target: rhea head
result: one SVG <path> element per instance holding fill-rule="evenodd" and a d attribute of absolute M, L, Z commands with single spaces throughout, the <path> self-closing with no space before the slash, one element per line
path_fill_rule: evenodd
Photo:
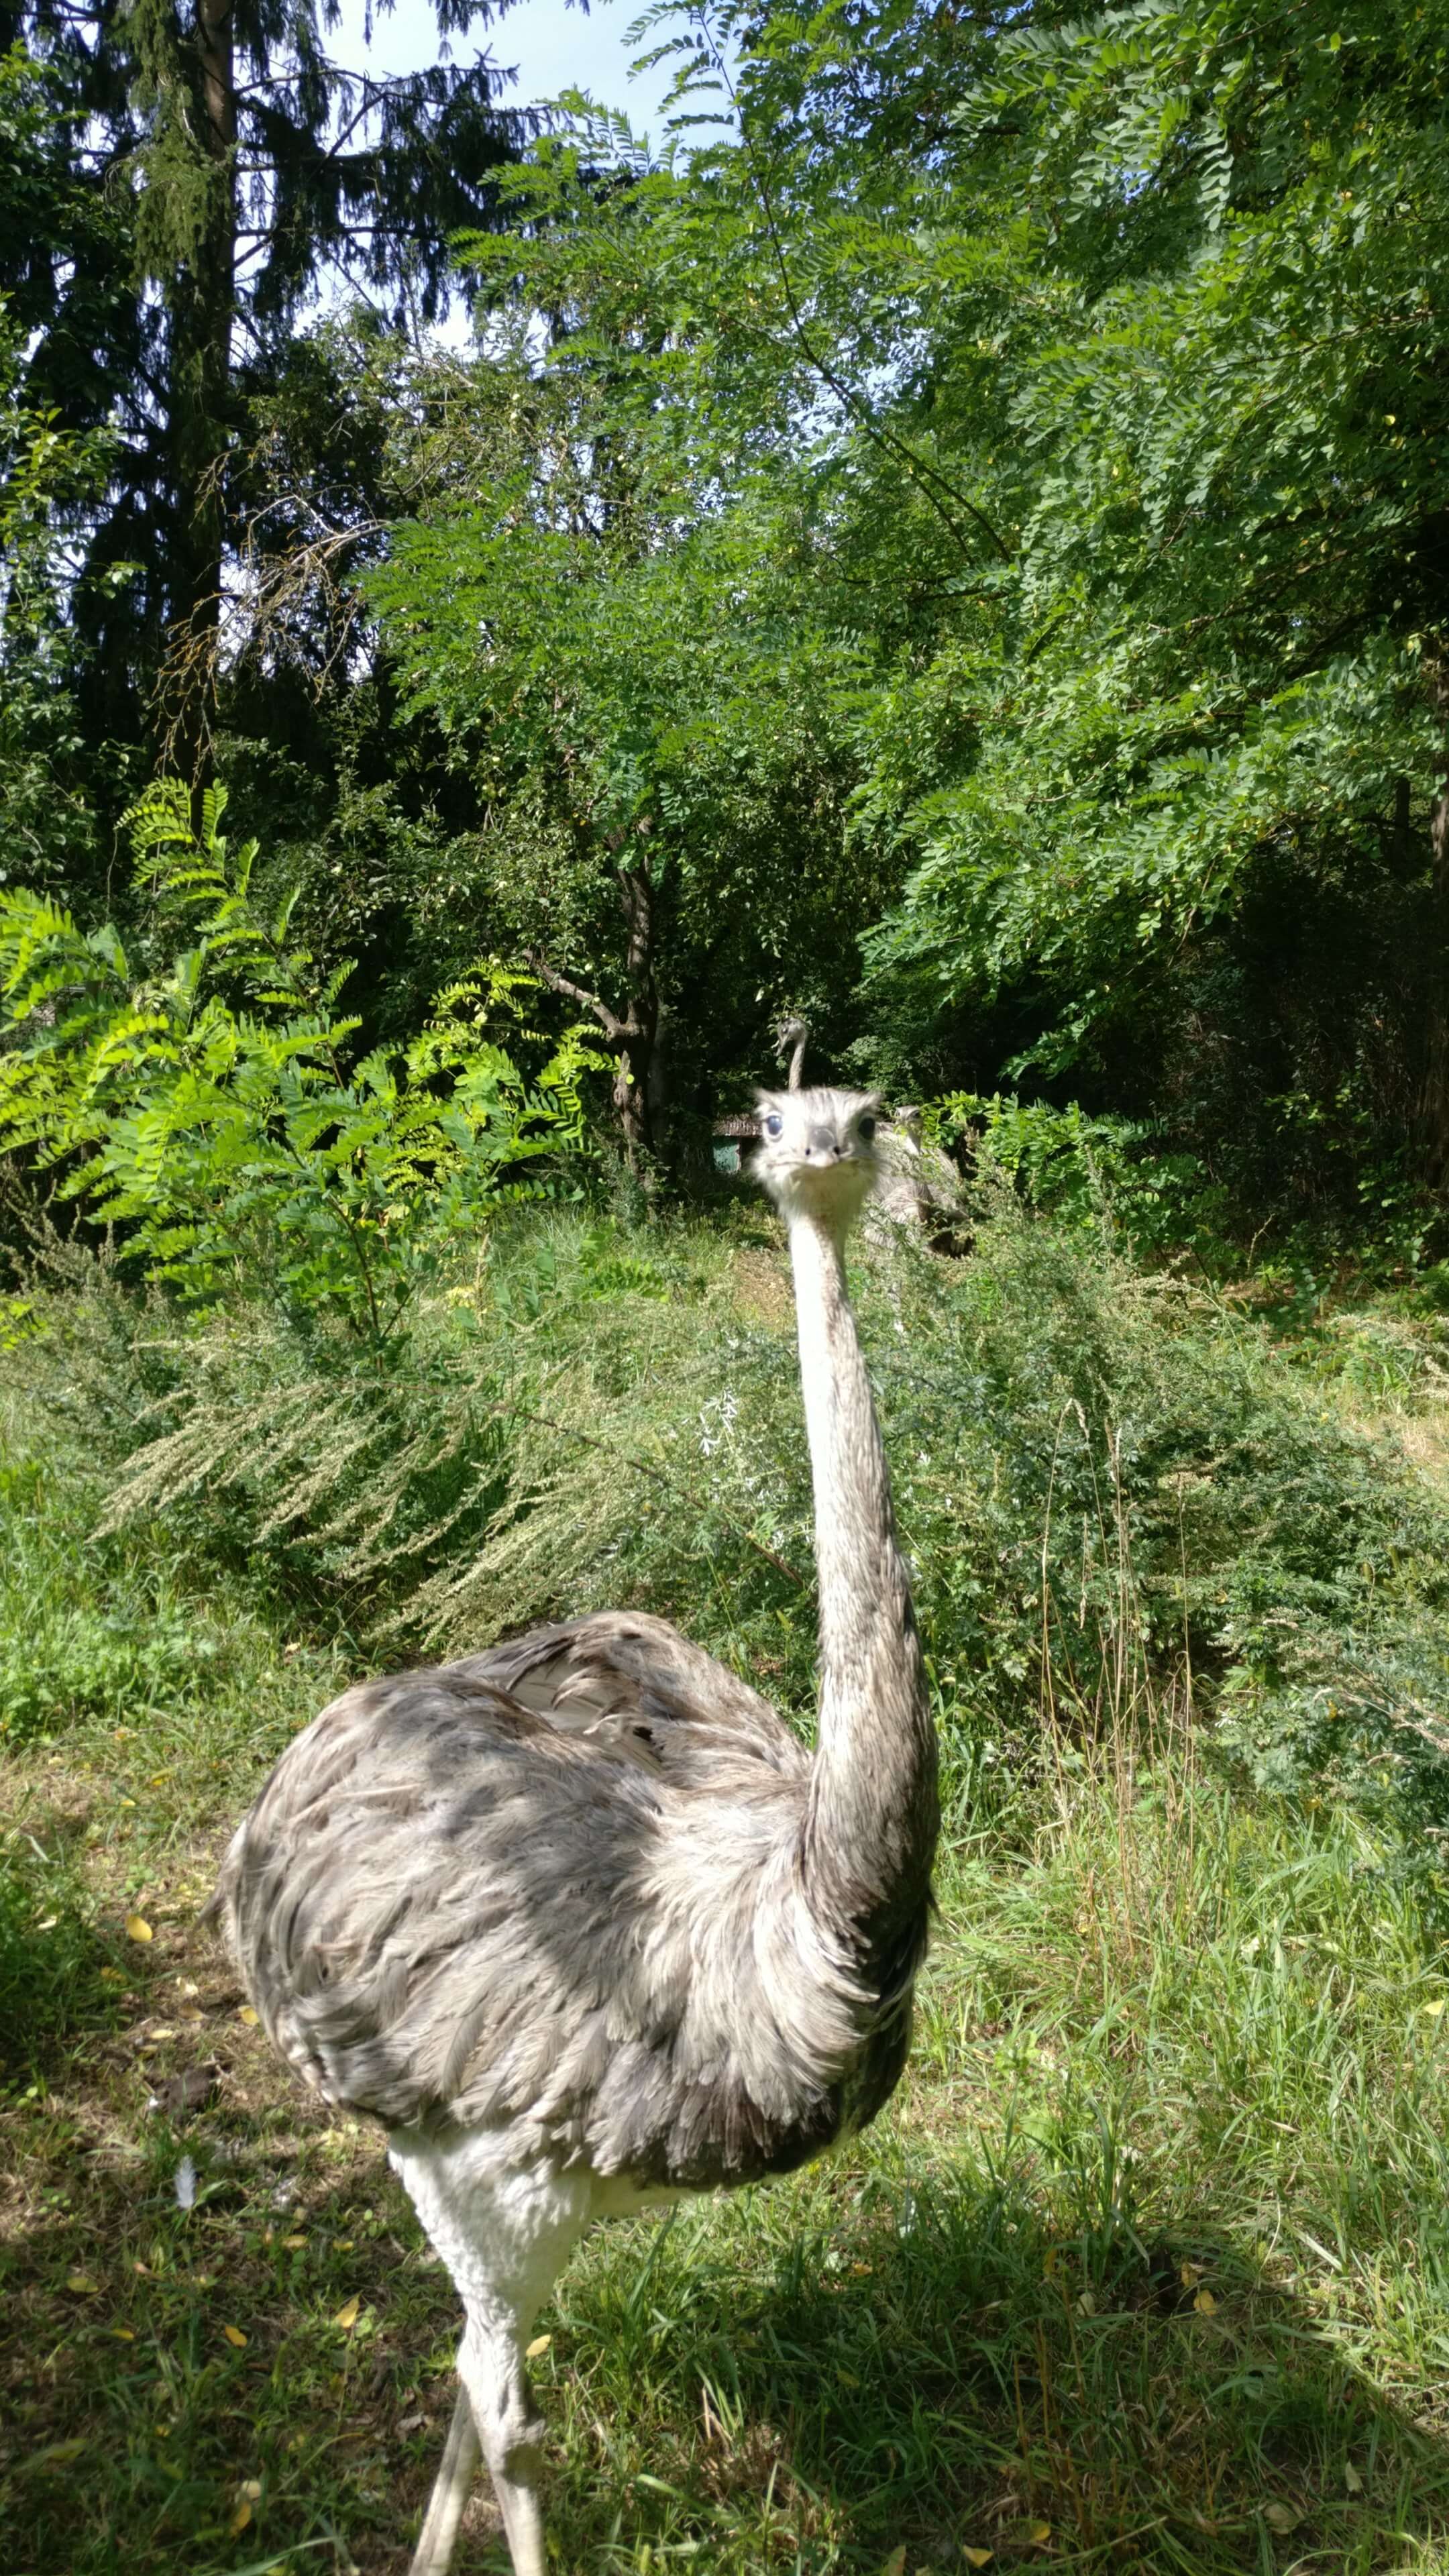
<path fill-rule="evenodd" d="M 786 1220 L 806 1216 L 841 1236 L 858 1213 L 878 1174 L 874 1141 L 881 1102 L 876 1094 L 816 1088 L 756 1094 L 761 1140 L 751 1168 Z"/>

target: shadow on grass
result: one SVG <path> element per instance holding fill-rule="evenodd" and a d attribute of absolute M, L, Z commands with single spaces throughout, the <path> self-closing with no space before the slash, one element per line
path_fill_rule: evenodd
<path fill-rule="evenodd" d="M 49 2072 L 69 2062 L 80 2039 L 115 2026 L 120 1990 L 128 1981 L 116 1942 L 100 1928 L 73 1848 L 78 1830 L 70 1820 L 51 1815 L 36 1830 L 0 1823 L 0 2078 Z"/>
<path fill-rule="evenodd" d="M 322 2111 L 291 2119 L 222 2107 L 179 2128 L 136 2111 L 137 2082 L 109 2121 L 79 2123 L 68 2106 L 27 2107 L 31 2174 L 53 2173 L 0 2250 L 0 2567 L 16 2576 L 154 2576 L 183 2567 L 193 2576 L 275 2567 L 379 2576 L 405 2568 L 451 2412 L 458 2309 L 451 2285 L 420 2248 L 373 2131 L 330 2128 Z M 487 2556 L 495 2515 L 482 2492 L 470 2514 L 472 2559 L 460 2552 L 458 2576 Z"/>
<path fill-rule="evenodd" d="M 1118 2215 L 1053 2233 L 1046 2176 L 1028 2152 L 997 2178 L 939 2162 L 910 2172 L 841 2164 L 782 2190 L 687 2207 L 675 2222 L 601 2231 L 562 2286 L 551 2349 L 534 2374 L 550 2429 L 547 2510 L 555 2562 L 570 2575 L 678 2564 L 710 2571 L 953 2570 L 967 2564 L 1138 2567 L 1196 2576 L 1401 2569 L 1449 2523 L 1449 2450 L 1374 2391 L 1311 2308 L 1270 2283 L 1261 2261 L 1198 2215 L 1136 2231 Z M 10 2235 L 5 2264 L 0 2563 L 14 2576 L 323 2568 L 402 2576 L 451 2406 L 457 2307 L 447 2276 L 427 2261 L 373 2130 L 241 2083 L 184 2130 L 137 2117 L 135 2076 L 126 2095 L 30 2136 L 34 2190 Z M 456 2576 L 504 2569 L 484 2489 L 457 2558 Z M 184 2156 L 196 2167 L 193 2207 L 178 2206 L 175 2177 Z"/>
<path fill-rule="evenodd" d="M 748 2565 L 720 2543 L 740 2481 L 772 2472 L 778 2507 L 769 2564 L 943 2570 L 981 2562 L 1148 2568 L 1216 2576 L 1252 2569 L 1391 2570 L 1449 2528 L 1449 2445 L 1416 2427 L 1370 2385 L 1309 2306 L 1271 2284 L 1261 2260 L 1198 2215 L 1144 2234 L 1118 2224 L 1053 2235 L 1029 2173 L 997 2180 L 939 2169 L 910 2184 L 855 2186 L 824 2242 L 817 2226 L 781 2243 L 769 2278 L 740 2279 L 749 2218 L 730 2243 L 688 2242 L 689 2226 L 564 2300 L 581 2360 L 614 2342 L 639 2374 L 667 2372 L 671 2400 L 655 2420 L 660 2484 L 633 2489 L 625 2527 L 664 2559 L 693 2539 L 706 2565 Z M 567 2566 L 597 2566 L 614 2518 L 606 2497 L 572 2475 L 555 2516 Z"/>

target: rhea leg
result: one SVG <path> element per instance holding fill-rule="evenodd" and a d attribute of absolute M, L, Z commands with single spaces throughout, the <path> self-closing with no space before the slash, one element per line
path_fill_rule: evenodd
<path fill-rule="evenodd" d="M 471 2310 L 458 2358 L 459 2377 L 467 2396 L 503 2518 L 516 2576 L 545 2576 L 543 2529 L 537 2490 L 544 2428 L 532 2405 L 522 2347 L 533 2317 L 502 2313 L 490 2301 L 488 2310 Z"/>
<path fill-rule="evenodd" d="M 518 2331 L 501 2319 L 495 2328 L 471 2319 L 458 2355 L 459 2389 L 444 2455 L 429 2502 L 409 2576 L 447 2576 L 461 2519 L 482 2452 L 488 2463 L 517 2576 L 546 2576 L 542 2526 L 537 2490 L 541 2426 L 531 2408 Z"/>
<path fill-rule="evenodd" d="M 457 2362 L 461 2388 L 445 2455 L 430 2501 L 411 2576 L 445 2576 L 481 2447 L 498 2496 L 516 2576 L 546 2576 L 537 2490 L 541 2425 L 531 2404 L 523 2352 L 534 2322 L 592 2210 L 592 2184 L 586 2172 L 561 2171 L 546 2158 L 522 2165 L 511 2160 L 507 2132 L 478 2130 L 444 2142 L 395 2132 L 390 2154 L 434 2246 L 450 2272 L 464 2304 L 467 2323 Z"/>
<path fill-rule="evenodd" d="M 433 2488 L 408 2576 L 447 2576 L 464 2507 L 475 2476 L 480 2455 L 479 2438 L 467 2390 L 460 2384 L 443 2458 Z"/>

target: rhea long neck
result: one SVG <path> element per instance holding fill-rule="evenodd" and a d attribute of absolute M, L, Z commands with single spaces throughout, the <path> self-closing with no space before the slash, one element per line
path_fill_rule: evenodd
<path fill-rule="evenodd" d="M 801 1212 L 790 1223 L 802 1384 L 813 1479 L 820 1614 L 820 1680 L 818 1742 L 805 1829 L 804 1863 L 811 1907 L 854 1946 L 891 1951 L 917 1922 L 927 1895 L 938 1822 L 936 1746 L 906 1568 L 896 1545 L 887 1466 L 846 1286 L 841 1242 L 823 1222 Z"/>

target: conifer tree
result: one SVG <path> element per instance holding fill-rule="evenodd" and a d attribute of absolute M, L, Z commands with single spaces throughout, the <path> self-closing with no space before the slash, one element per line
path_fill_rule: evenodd
<path fill-rule="evenodd" d="M 28 0 L 0 13 L 0 52 L 23 49 L 52 114 L 51 149 L 32 152 L 30 217 L 0 239 L 0 292 L 29 338 L 26 393 L 31 406 L 80 431 L 109 419 L 121 430 L 107 500 L 86 531 L 75 570 L 74 613 L 94 630 L 112 730 L 136 721 L 135 693 L 168 652 L 180 669 L 203 667 L 219 616 L 228 524 L 228 458 L 244 440 L 247 391 L 275 372 L 300 309 L 327 273 L 427 322 L 448 298 L 448 241 L 457 228 L 494 222 L 493 180 L 528 121 L 498 104 L 498 71 L 485 54 L 388 79 L 347 69 L 330 49 L 342 19 L 335 0 Z M 199 691 L 183 686 L 172 708 L 174 757 L 193 773 L 202 765 Z M 433 0 L 441 41 L 489 26 L 494 0 Z"/>

